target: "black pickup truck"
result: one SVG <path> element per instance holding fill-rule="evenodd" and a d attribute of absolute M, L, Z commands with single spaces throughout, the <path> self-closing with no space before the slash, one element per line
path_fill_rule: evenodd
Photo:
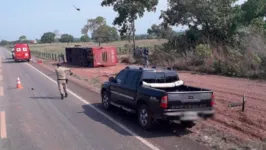
<path fill-rule="evenodd" d="M 191 127 L 195 125 L 195 121 L 201 118 L 206 119 L 214 116 L 214 112 L 213 108 L 214 102 L 214 96 L 211 90 L 194 87 L 184 85 L 182 80 L 180 80 L 175 70 L 168 69 L 144 68 L 129 66 L 122 70 L 115 77 L 110 77 L 108 82 L 105 82 L 102 86 L 101 90 L 102 102 L 104 108 L 109 109 L 114 106 L 133 113 L 137 113 L 139 122 L 142 128 L 146 129 L 150 129 L 155 121 L 165 120 L 168 121 L 178 121 L 186 127 Z"/>

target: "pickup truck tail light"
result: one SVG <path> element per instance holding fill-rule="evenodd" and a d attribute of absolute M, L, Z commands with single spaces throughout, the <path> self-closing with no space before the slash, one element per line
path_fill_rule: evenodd
<path fill-rule="evenodd" d="M 161 99 L 160 107 L 166 109 L 167 109 L 168 105 L 168 96 L 163 96 Z"/>
<path fill-rule="evenodd" d="M 211 105 L 212 106 L 214 106 L 215 102 L 214 104 L 214 94 L 212 94 Z"/>

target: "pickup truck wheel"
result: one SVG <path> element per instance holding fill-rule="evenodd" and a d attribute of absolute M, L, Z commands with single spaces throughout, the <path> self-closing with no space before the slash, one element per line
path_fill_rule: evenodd
<path fill-rule="evenodd" d="M 138 113 L 138 119 L 139 123 L 143 129 L 144 128 L 146 130 L 152 129 L 151 128 L 153 123 L 152 118 L 152 116 L 147 106 L 145 105 L 143 105 L 139 108 Z"/>
<path fill-rule="evenodd" d="M 109 110 L 111 107 L 109 94 L 105 91 L 102 93 L 102 103 L 105 109 Z"/>
<path fill-rule="evenodd" d="M 182 121 L 181 124 L 183 127 L 188 128 L 193 128 L 191 127 L 195 126 L 195 122 L 191 121 Z"/>

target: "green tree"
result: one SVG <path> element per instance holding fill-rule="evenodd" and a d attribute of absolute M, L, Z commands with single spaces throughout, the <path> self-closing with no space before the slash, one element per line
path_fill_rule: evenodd
<path fill-rule="evenodd" d="M 109 41 L 118 41 L 120 37 L 119 37 L 117 29 L 114 27 L 112 27 L 108 26 L 109 30 L 110 29 L 109 33 L 110 31 Z"/>
<path fill-rule="evenodd" d="M 106 42 L 115 41 L 119 39 L 119 36 L 116 28 L 115 27 L 111 27 L 106 24 L 105 18 L 104 18 L 100 16 L 94 19 L 89 19 L 87 23 L 82 29 L 81 31 L 83 35 L 87 35 L 89 31 L 92 33 L 92 39 L 100 44 L 98 45 L 100 46 L 102 42 Z"/>
<path fill-rule="evenodd" d="M 89 36 L 87 35 L 83 35 L 82 37 L 81 35 L 80 41 L 83 42 L 89 42 L 90 40 Z"/>
<path fill-rule="evenodd" d="M 5 40 L 2 40 L 0 43 L 0 45 L 4 46 L 9 44 L 9 42 Z"/>
<path fill-rule="evenodd" d="M 92 32 L 93 32 L 99 28 L 101 26 L 106 25 L 106 21 L 104 17 L 99 16 L 94 19 L 88 19 L 87 24 L 82 28 L 81 32 L 83 35 L 87 35 L 89 31 Z"/>
<path fill-rule="evenodd" d="M 171 29 L 173 28 L 167 27 L 163 27 L 165 26 L 153 24 L 147 31 L 148 34 L 153 36 L 153 35 L 157 37 L 159 39 L 164 38 L 162 39 L 167 39 L 175 32 Z"/>
<path fill-rule="evenodd" d="M 261 18 L 266 17 L 266 0 L 250 0 L 246 1 L 241 7 L 242 13 L 242 19 L 243 23 L 247 25 L 251 23 L 253 19 L 257 18 Z"/>
<path fill-rule="evenodd" d="M 43 34 L 41 38 L 41 42 L 44 43 L 51 43 L 55 41 L 55 37 L 56 35 L 52 32 L 47 32 Z"/>
<path fill-rule="evenodd" d="M 27 37 L 24 35 L 23 35 L 19 37 L 19 41 L 22 41 L 20 42 L 25 41 L 27 40 Z"/>
<path fill-rule="evenodd" d="M 188 0 L 184 1 L 168 0 L 168 8 L 166 11 L 162 11 L 161 17 L 164 21 L 163 24 L 164 26 L 173 25 L 185 25 L 194 30 L 206 36 L 212 36 L 219 39 L 224 40 L 233 35 L 236 31 L 238 26 L 238 22 L 241 12 L 239 6 L 234 6 L 234 3 L 238 0 Z"/>
<path fill-rule="evenodd" d="M 106 42 L 117 41 L 119 38 L 117 30 L 115 27 L 111 27 L 107 25 L 102 25 L 97 28 L 97 30 L 93 31 L 92 34 L 92 39 L 97 42 L 98 42 L 100 47 L 101 43 Z"/>
<path fill-rule="evenodd" d="M 139 18 L 143 17 L 145 11 L 146 11 L 150 12 L 155 10 L 155 6 L 158 4 L 158 0 L 123 0 L 125 1 L 117 0 L 102 0 L 101 6 L 112 6 L 114 11 L 118 13 L 117 17 L 114 19 L 113 24 L 121 27 L 120 31 L 120 35 L 122 36 L 127 33 L 130 32 L 129 36 L 130 36 L 132 32 L 133 41 L 133 47 L 135 50 L 135 19 L 136 21 L 139 16 Z"/>
<path fill-rule="evenodd" d="M 66 34 L 62 34 L 61 39 L 60 37 L 60 42 L 65 43 L 75 42 L 74 41 L 74 37 L 72 35 Z"/>

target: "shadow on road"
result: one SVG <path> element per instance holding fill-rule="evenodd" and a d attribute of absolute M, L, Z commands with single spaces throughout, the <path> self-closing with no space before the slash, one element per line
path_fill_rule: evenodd
<path fill-rule="evenodd" d="M 14 63 L 18 63 L 20 62 L 16 62 L 12 60 L 8 61 L 4 61 L 1 63 L 7 63 L 5 64 Z"/>
<path fill-rule="evenodd" d="M 131 114 L 119 109 L 115 108 L 114 108 L 110 111 L 108 111 L 104 110 L 104 109 L 100 103 L 96 103 L 98 104 L 90 104 L 104 112 L 118 122 L 122 124 L 142 137 L 147 138 L 163 137 L 174 136 L 180 137 L 192 133 L 190 130 L 183 128 L 180 124 L 174 123 L 168 123 L 164 122 L 156 123 L 153 129 L 149 130 L 151 131 L 146 131 L 139 126 L 138 122 L 137 117 L 135 114 Z M 126 136 L 130 136 L 132 135 L 122 129 L 112 122 L 100 114 L 95 112 L 89 105 L 83 105 L 84 112 L 80 112 L 78 113 L 83 113 L 87 115 L 87 116 L 95 121 L 100 122 L 100 123 L 105 125 L 114 130 L 120 134 Z"/>
<path fill-rule="evenodd" d="M 1 63 L 5 63 L 8 64 L 17 63 L 28 63 L 25 61 L 20 61 L 16 62 L 11 58 L 9 59 L 4 59 L 6 60 Z"/>
<path fill-rule="evenodd" d="M 5 58 L 5 60 L 15 60 L 12 58 Z"/>
<path fill-rule="evenodd" d="M 45 96 L 41 97 L 29 97 L 32 99 L 45 99 L 50 100 L 48 99 L 53 100 L 61 100 L 61 97 L 57 96 L 59 97 L 54 97 Z"/>

